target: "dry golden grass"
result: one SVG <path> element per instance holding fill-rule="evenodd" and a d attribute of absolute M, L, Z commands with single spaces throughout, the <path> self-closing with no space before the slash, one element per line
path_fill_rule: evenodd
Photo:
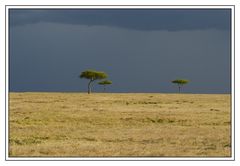
<path fill-rule="evenodd" d="M 84 93 L 10 93 L 9 110 L 9 156 L 71 156 L 84 157 L 89 156 L 93 157 L 102 156 L 158 156 L 156 157 L 167 156 L 192 156 L 227 157 L 231 156 L 231 140 L 230 95 L 178 94 L 161 94 L 147 93 L 137 94 L 131 93 L 115 94 L 107 93 L 103 94 L 97 93 L 89 95 Z"/>

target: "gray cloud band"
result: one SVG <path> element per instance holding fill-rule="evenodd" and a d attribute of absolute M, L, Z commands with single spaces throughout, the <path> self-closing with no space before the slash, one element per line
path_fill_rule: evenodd
<path fill-rule="evenodd" d="M 10 26 L 17 26 L 42 22 L 46 22 L 55 23 L 79 25 L 96 26 L 106 26 L 136 30 L 148 31 L 159 30 L 177 31 L 182 30 L 193 30 L 208 29 L 229 30 L 231 22 L 231 13 L 230 9 L 10 9 L 9 17 L 10 21 Z"/>

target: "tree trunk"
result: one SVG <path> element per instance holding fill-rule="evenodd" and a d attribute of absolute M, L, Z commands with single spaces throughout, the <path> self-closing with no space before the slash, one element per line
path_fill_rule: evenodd
<path fill-rule="evenodd" d="M 88 84 L 88 94 L 92 93 L 91 92 L 91 84 L 93 81 L 94 80 L 90 80 Z"/>
<path fill-rule="evenodd" d="M 179 94 L 180 92 L 181 87 L 179 85 L 178 89 L 179 87 Z"/>

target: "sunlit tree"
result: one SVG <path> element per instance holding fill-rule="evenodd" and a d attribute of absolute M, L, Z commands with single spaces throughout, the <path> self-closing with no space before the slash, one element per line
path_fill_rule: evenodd
<path fill-rule="evenodd" d="M 92 70 L 85 70 L 87 71 L 83 71 L 80 75 L 79 77 L 82 78 L 89 79 L 88 86 L 88 94 L 90 94 L 92 90 L 92 85 L 94 81 L 104 79 L 108 77 L 106 73 L 104 72 Z"/>
<path fill-rule="evenodd" d="M 112 81 L 108 80 L 104 80 L 98 83 L 98 84 L 103 86 L 104 88 L 104 93 L 106 90 L 106 85 L 108 85 L 112 84 Z"/>
<path fill-rule="evenodd" d="M 190 80 L 178 79 L 176 80 L 174 80 L 171 82 L 178 85 L 179 94 L 180 93 L 182 86 L 188 83 L 189 81 Z"/>

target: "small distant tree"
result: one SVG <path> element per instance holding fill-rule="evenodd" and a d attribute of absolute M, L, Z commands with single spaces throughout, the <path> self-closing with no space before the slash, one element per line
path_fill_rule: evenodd
<path fill-rule="evenodd" d="M 108 80 L 104 80 L 102 81 L 97 84 L 105 86 L 104 87 L 104 93 L 106 90 L 106 85 L 108 85 L 112 84 L 112 81 Z"/>
<path fill-rule="evenodd" d="M 175 80 L 174 80 L 171 82 L 178 85 L 179 92 L 180 94 L 181 88 L 183 85 L 188 83 L 189 81 L 188 80 L 179 79 Z"/>
<path fill-rule="evenodd" d="M 85 70 L 87 71 L 83 71 L 80 75 L 79 77 L 82 78 L 89 79 L 88 86 L 88 94 L 90 94 L 92 90 L 91 91 L 92 87 L 92 83 L 96 80 L 99 80 L 104 79 L 108 77 L 106 73 L 104 72 L 92 70 Z"/>

